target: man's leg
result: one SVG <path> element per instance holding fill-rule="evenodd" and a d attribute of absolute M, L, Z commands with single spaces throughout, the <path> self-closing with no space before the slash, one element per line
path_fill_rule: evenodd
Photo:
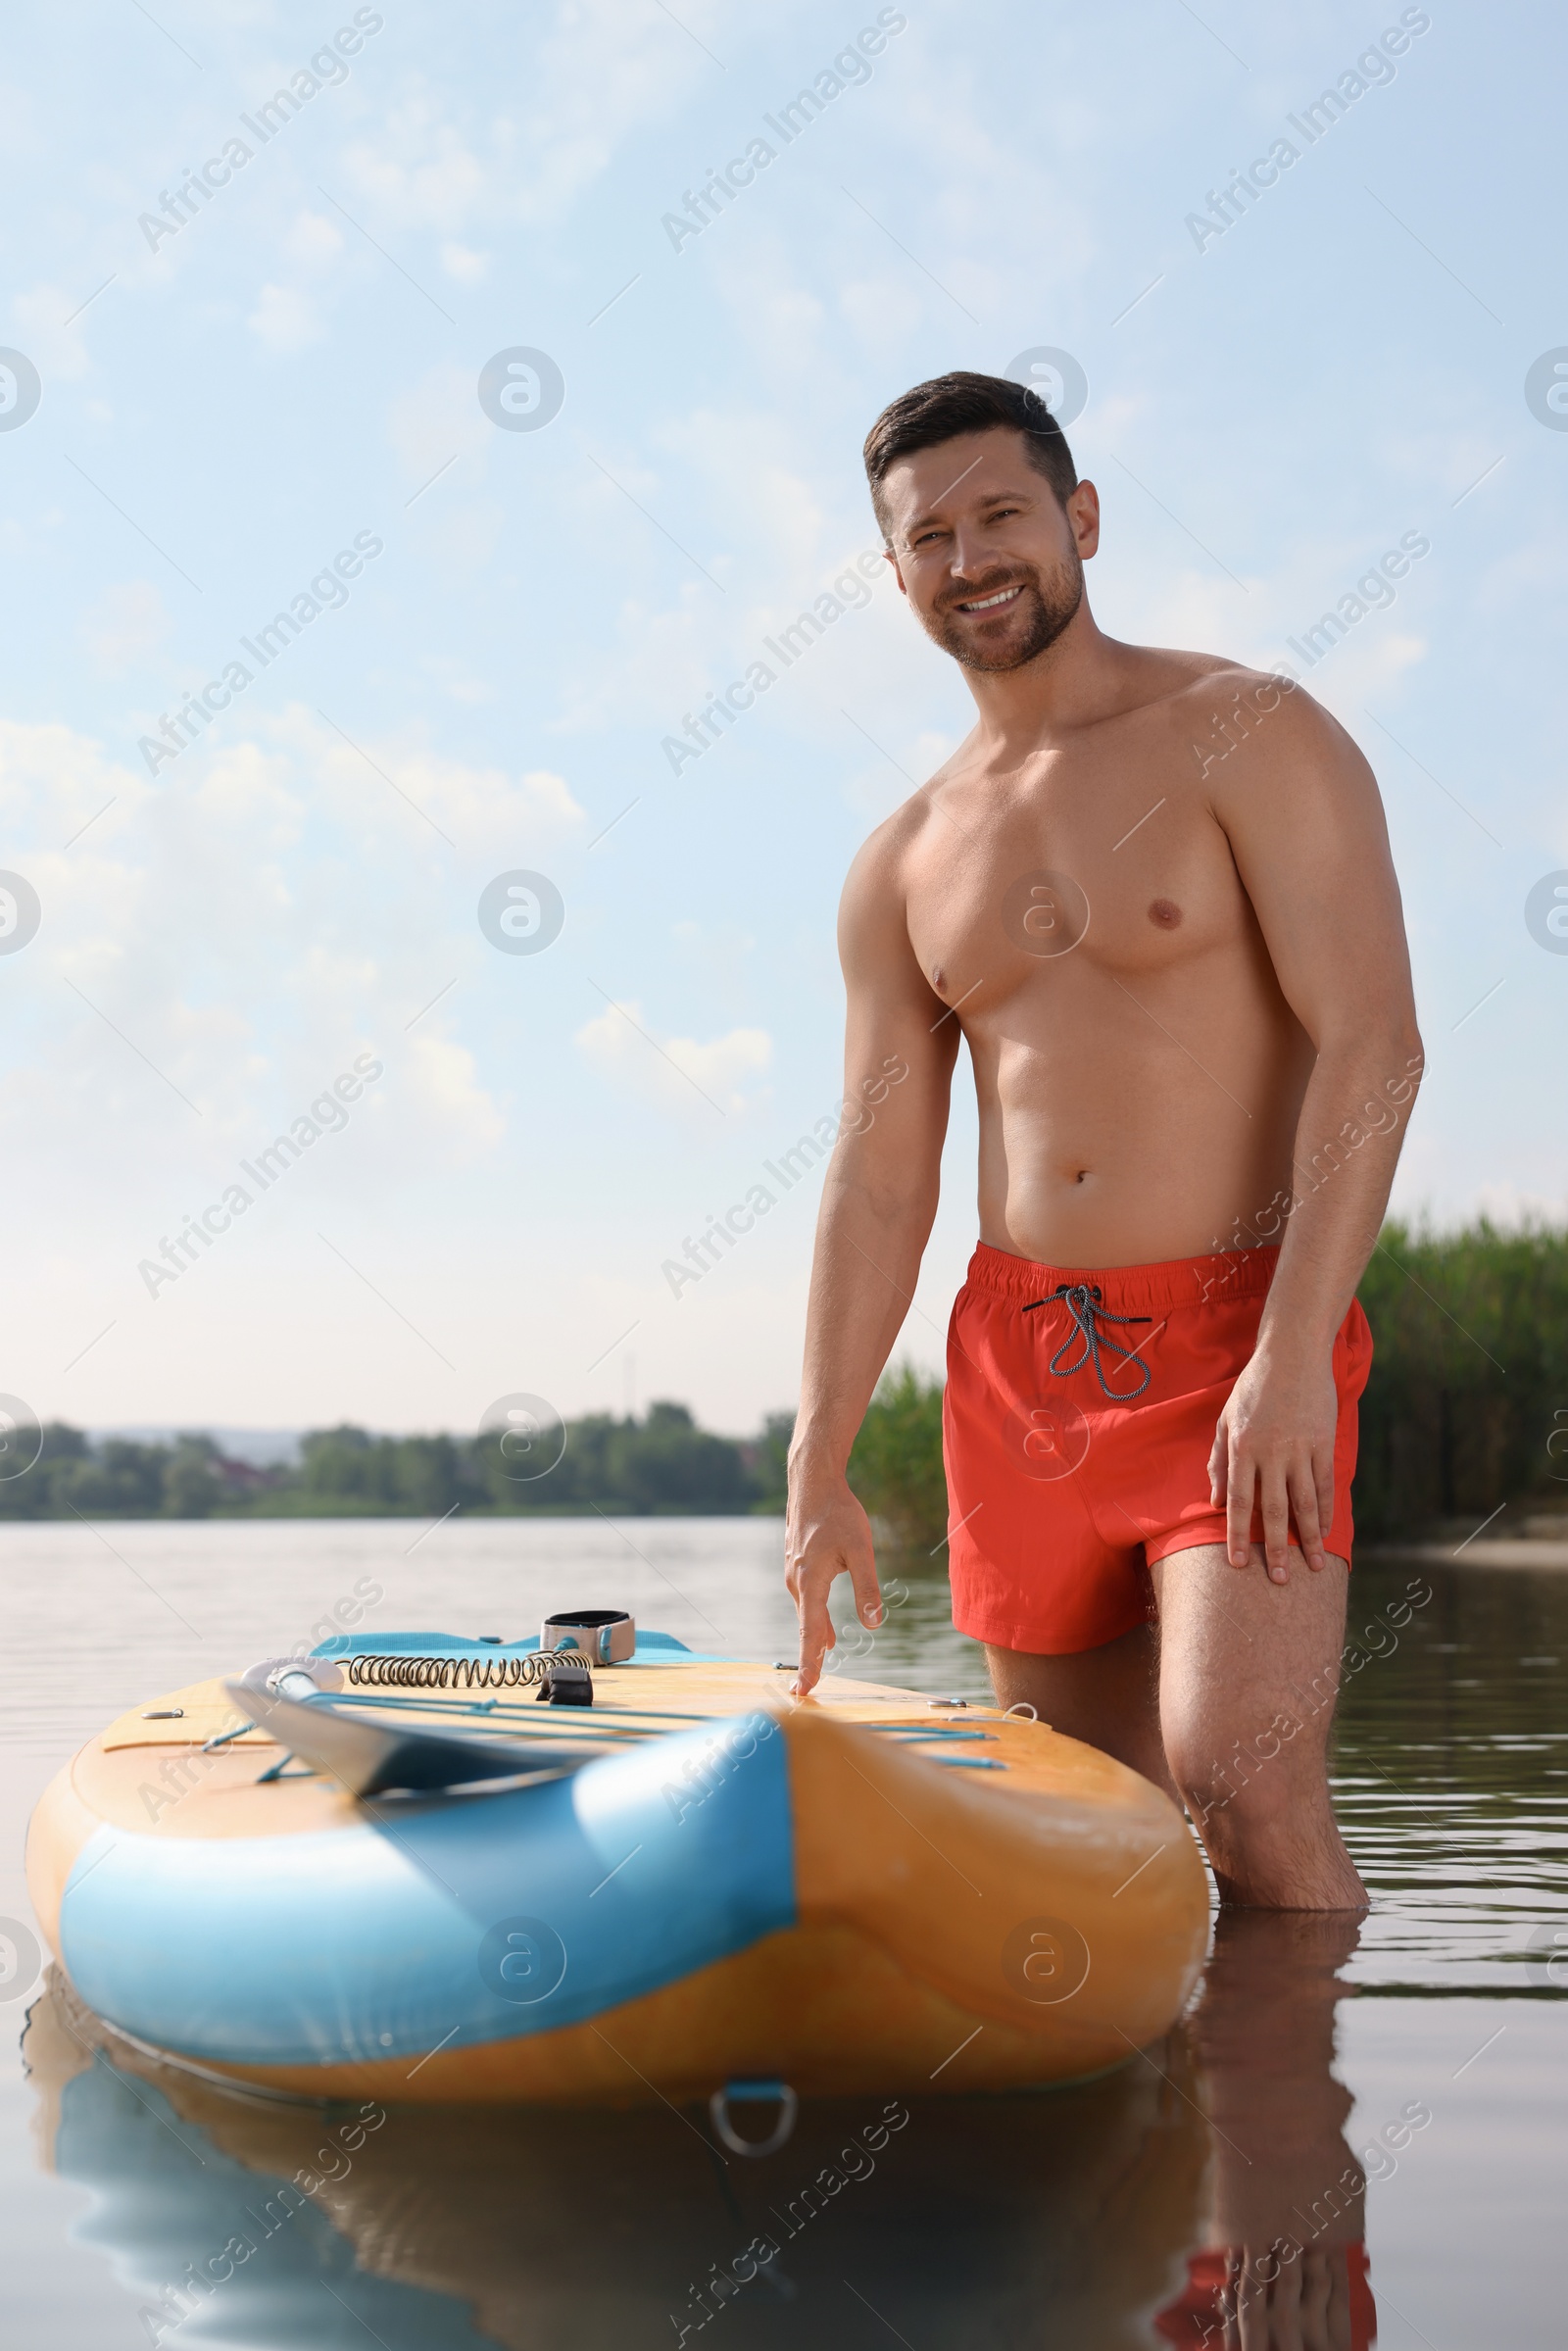
<path fill-rule="evenodd" d="M 1207 1850 L 1223 1902 L 1262 1909 L 1363 1909 L 1367 1896 L 1334 1821 L 1327 1786 L 1327 1750 L 1340 1671 L 1348 1576 L 1345 1561 L 1330 1555 L 1325 1569 L 1313 1572 L 1293 1548 L 1288 1584 L 1270 1583 L 1257 1545 L 1246 1571 L 1229 1566 L 1223 1543 L 1174 1553 L 1152 1567 L 1160 1617 L 1159 1715 L 1169 1767 Z"/>
<path fill-rule="evenodd" d="M 1045 1655 L 987 1645 L 986 1653 L 993 1687 L 1000 1706 L 1028 1701 L 1042 1720 L 1060 1733 L 1100 1748 L 1143 1774 L 1176 1798 L 1161 1740 L 1158 1687 L 1158 1637 L 1153 1626 L 1140 1625 L 1121 1637 L 1087 1651 L 1061 1655 Z"/>

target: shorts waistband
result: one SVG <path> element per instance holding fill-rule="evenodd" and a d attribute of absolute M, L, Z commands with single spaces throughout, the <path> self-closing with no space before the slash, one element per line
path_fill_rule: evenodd
<path fill-rule="evenodd" d="M 1100 1268 L 1063 1268 L 1024 1258 L 978 1243 L 967 1269 L 967 1286 L 1023 1305 L 1046 1298 L 1064 1283 L 1099 1288 L 1102 1304 L 1113 1313 L 1165 1313 L 1180 1306 L 1262 1297 L 1270 1287 L 1280 1254 L 1278 1246 L 1264 1246 L 1173 1260 Z"/>

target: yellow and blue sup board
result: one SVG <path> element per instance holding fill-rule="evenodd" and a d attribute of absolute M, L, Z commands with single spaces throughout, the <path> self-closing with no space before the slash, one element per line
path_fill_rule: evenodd
<path fill-rule="evenodd" d="M 1113 2066 L 1168 2029 L 1192 1992 L 1206 1943 L 1207 1886 L 1191 1833 L 1167 1798 L 1127 1767 L 1028 1718 L 839 1678 L 798 1703 L 775 1667 L 697 1655 L 647 1630 L 622 1661 L 592 1666 L 590 1703 L 539 1703 L 550 1651 L 424 1634 L 330 1642 L 303 1665 L 196 1685 L 144 1701 L 85 1745 L 40 1799 L 27 1844 L 31 1899 L 56 1955 L 79 1997 L 119 2033 L 187 2067 L 298 2097 L 411 2102 L 683 2102 L 750 2083 L 787 2083 L 799 2095 L 1003 2089 L 1083 2077 Z"/>

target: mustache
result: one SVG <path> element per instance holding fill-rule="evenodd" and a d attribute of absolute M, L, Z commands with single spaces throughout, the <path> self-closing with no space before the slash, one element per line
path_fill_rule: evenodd
<path fill-rule="evenodd" d="M 937 609 L 945 612 L 955 611 L 959 605 L 997 593 L 1007 587 L 1018 586 L 1039 588 L 1038 574 L 1031 570 L 994 576 L 975 583 L 957 582 L 941 600 Z"/>

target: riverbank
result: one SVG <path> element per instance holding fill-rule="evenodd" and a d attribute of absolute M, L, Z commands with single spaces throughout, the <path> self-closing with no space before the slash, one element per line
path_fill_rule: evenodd
<path fill-rule="evenodd" d="M 1410 1543 L 1356 1545 L 1356 1557 L 1491 1570 L 1530 1569 L 1568 1572 L 1568 1541 L 1532 1539 L 1478 1541 L 1456 1547 L 1441 1543 Z"/>

